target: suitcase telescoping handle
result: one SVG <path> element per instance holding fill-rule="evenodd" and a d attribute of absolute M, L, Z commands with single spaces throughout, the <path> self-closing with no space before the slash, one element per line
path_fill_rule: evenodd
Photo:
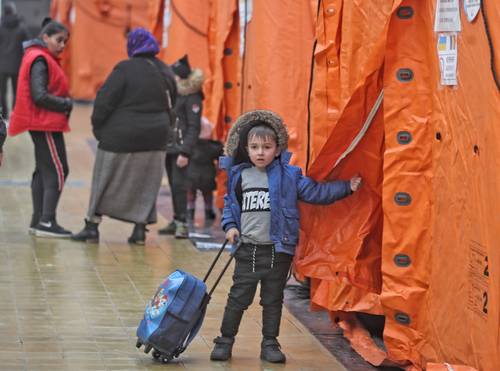
<path fill-rule="evenodd" d="M 212 294 L 229 266 L 236 252 L 241 245 L 241 241 L 242 240 L 238 239 L 234 248 L 233 251 L 231 251 L 229 260 L 226 263 L 216 280 L 208 294 L 210 298 Z M 214 267 L 221 255 L 229 241 L 225 240 L 224 244 L 222 246 L 219 250 L 210 267 L 203 280 L 203 282 L 206 282 Z"/>

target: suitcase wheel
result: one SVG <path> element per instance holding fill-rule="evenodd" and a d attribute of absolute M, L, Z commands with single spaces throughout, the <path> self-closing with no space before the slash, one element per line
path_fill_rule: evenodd
<path fill-rule="evenodd" d="M 152 346 L 148 344 L 149 345 L 146 345 L 144 349 L 144 353 L 148 354 L 151 350 L 153 348 Z"/>
<path fill-rule="evenodd" d="M 164 363 L 168 363 L 173 357 L 163 354 L 159 351 L 156 349 L 154 349 L 152 353 L 153 358 Z"/>
<path fill-rule="evenodd" d="M 139 340 L 137 340 L 136 345 L 137 348 L 139 348 L 143 345 L 141 341 Z"/>

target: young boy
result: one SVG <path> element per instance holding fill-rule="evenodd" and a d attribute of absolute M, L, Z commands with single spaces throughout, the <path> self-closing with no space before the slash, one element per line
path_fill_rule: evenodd
<path fill-rule="evenodd" d="M 214 340 L 215 346 L 210 356 L 210 360 L 223 361 L 231 358 L 233 344 L 243 313 L 253 301 L 257 286 L 260 281 L 260 303 L 263 307 L 262 328 L 261 359 L 269 362 L 284 363 L 286 359 L 277 340 L 279 332 L 283 301 L 283 292 L 299 236 L 299 212 L 297 206 L 298 200 L 316 204 L 328 204 L 345 197 L 361 187 L 361 177 L 355 176 L 349 181 L 339 181 L 320 183 L 302 175 L 300 168 L 288 164 L 291 154 L 287 152 L 288 136 L 286 128 L 279 116 L 272 112 L 264 110 L 255 110 L 242 115 L 231 129 L 225 149 L 227 157 L 221 158 L 221 167 L 228 171 L 228 188 L 221 223 L 228 240 L 233 244 L 240 238 L 241 244 L 235 255 L 235 269 L 221 327 L 221 335 Z"/>

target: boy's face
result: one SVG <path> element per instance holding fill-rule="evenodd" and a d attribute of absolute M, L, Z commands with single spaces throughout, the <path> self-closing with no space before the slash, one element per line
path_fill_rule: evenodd
<path fill-rule="evenodd" d="M 250 160 L 259 169 L 263 170 L 278 156 L 280 152 L 277 146 L 276 142 L 273 138 L 269 137 L 264 138 L 253 136 L 248 139 L 248 147 L 247 147 Z"/>

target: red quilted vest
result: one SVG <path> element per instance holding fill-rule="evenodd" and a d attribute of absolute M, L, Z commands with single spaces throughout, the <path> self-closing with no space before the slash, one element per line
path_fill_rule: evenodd
<path fill-rule="evenodd" d="M 11 116 L 8 132 L 11 136 L 30 130 L 37 131 L 60 132 L 65 132 L 69 131 L 68 118 L 66 114 L 49 110 L 36 106 L 32 100 L 30 86 L 30 71 L 32 64 L 37 57 L 42 56 L 46 60 L 48 67 L 48 93 L 60 97 L 69 97 L 69 86 L 68 81 L 58 61 L 47 49 L 40 46 L 33 46 L 26 50 L 20 67 L 15 106 Z"/>

